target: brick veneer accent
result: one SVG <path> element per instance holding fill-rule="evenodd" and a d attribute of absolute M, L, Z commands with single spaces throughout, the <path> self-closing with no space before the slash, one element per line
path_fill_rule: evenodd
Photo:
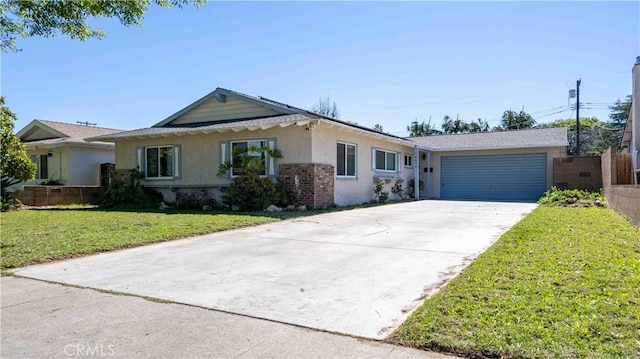
<path fill-rule="evenodd" d="M 297 195 L 297 199 L 300 204 L 310 205 L 316 208 L 329 206 L 334 203 L 334 166 L 323 164 L 279 164 L 279 180 L 285 184 L 288 190 Z"/>

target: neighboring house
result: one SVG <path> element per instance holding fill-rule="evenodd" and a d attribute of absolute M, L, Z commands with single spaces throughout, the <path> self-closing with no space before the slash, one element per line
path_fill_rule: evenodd
<path fill-rule="evenodd" d="M 183 193 L 204 189 L 218 197 L 223 194 L 233 176 L 240 175 L 240 168 L 234 168 L 222 177 L 217 175 L 219 164 L 231 160 L 233 149 L 253 144 L 281 149 L 283 159 L 264 157 L 266 168 L 264 176 L 283 180 L 289 189 L 298 194 L 300 203 L 316 206 L 357 204 L 374 200 L 373 187 L 378 180 L 384 181 L 387 192 L 398 181 L 405 187 L 409 180 L 420 176 L 426 179 L 422 171 L 430 157 L 433 169 L 429 188 L 419 195 L 429 197 L 440 197 L 439 166 L 433 161 L 440 161 L 439 148 L 428 143 L 429 139 L 407 139 L 380 132 L 349 122 L 321 115 L 261 97 L 255 97 L 219 88 L 155 125 L 149 128 L 97 136 L 87 140 L 116 142 L 116 170 L 140 169 L 144 174 L 143 184 L 161 192 L 167 201 L 174 201 Z M 536 199 L 552 184 L 549 178 L 551 157 L 566 155 L 566 128 L 529 131 L 511 131 L 526 133 L 517 138 L 527 138 L 528 134 L 538 134 L 533 141 L 523 141 L 532 147 L 521 146 L 503 151 L 498 143 L 492 148 L 469 149 L 462 154 L 486 154 L 488 149 L 499 149 L 491 153 L 539 153 L 546 167 L 539 169 L 546 180 L 543 187 L 536 187 L 536 198 L 527 193 L 526 200 Z M 554 138 L 541 146 L 540 139 L 546 135 Z M 456 140 L 466 138 L 461 136 L 440 136 Z M 468 172 L 457 172 L 462 176 L 479 176 Z M 556 140 L 556 135 L 564 133 L 563 141 Z M 425 159 L 421 162 L 415 157 L 424 155 Z M 450 168 L 444 155 L 445 169 Z M 477 139 L 489 134 L 480 134 Z"/>
<path fill-rule="evenodd" d="M 623 135 L 621 146 L 623 152 L 627 152 L 631 154 L 632 160 L 632 167 L 634 175 L 633 178 L 634 184 L 638 184 L 638 173 L 640 173 L 640 56 L 636 58 L 636 62 L 632 70 L 632 100 L 631 107 Z"/>
<path fill-rule="evenodd" d="M 114 143 L 87 142 L 84 138 L 115 133 L 122 130 L 80 125 L 35 119 L 16 134 L 26 148 L 27 153 L 38 166 L 35 180 L 20 185 L 42 184 L 51 181 L 55 181 L 68 186 L 100 186 L 100 163 L 115 163 Z"/>

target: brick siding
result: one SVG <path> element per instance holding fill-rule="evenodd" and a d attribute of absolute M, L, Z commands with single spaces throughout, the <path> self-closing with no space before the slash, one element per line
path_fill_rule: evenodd
<path fill-rule="evenodd" d="M 288 190 L 297 195 L 297 201 L 301 204 L 308 205 L 317 208 L 329 206 L 334 203 L 334 166 L 323 164 L 279 164 L 279 180 L 285 184 Z"/>

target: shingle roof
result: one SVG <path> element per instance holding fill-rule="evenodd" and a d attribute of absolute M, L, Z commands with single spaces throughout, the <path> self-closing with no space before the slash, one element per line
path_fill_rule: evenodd
<path fill-rule="evenodd" d="M 294 124 L 303 125 L 316 118 L 308 115 L 296 114 L 292 115 L 286 115 L 239 121 L 220 123 L 213 124 L 195 127 L 152 127 L 97 136 L 88 139 L 92 141 L 113 141 L 117 139 L 142 138 L 145 137 L 159 137 L 171 135 L 193 134 L 219 132 L 247 129 L 251 130 L 264 129 L 279 126 L 283 127 Z"/>
<path fill-rule="evenodd" d="M 434 151 L 453 151 L 478 150 L 542 147 L 568 146 L 567 133 L 567 128 L 563 127 L 547 128 L 507 131 L 500 131 L 464 134 L 444 135 L 408 138 L 423 148 Z"/>
<path fill-rule="evenodd" d="M 109 128 L 97 127 L 74 124 L 53 121 L 36 119 L 34 120 L 18 132 L 18 136 L 22 136 L 28 132 L 31 128 L 38 127 L 42 128 L 46 131 L 58 132 L 60 135 L 56 134 L 56 138 L 47 139 L 25 142 L 31 144 L 52 144 L 75 143 L 87 143 L 86 138 L 122 132 L 122 130 Z"/>

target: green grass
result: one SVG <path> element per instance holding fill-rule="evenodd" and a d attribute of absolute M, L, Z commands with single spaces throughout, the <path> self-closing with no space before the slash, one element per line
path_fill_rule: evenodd
<path fill-rule="evenodd" d="M 442 350 L 469 356 L 521 358 L 640 358 L 640 231 L 610 209 L 590 208 L 569 208 L 541 206 L 515 226 L 481 256 L 475 262 L 437 294 L 425 301 L 392 336 L 391 341 L 420 348 Z"/>
<path fill-rule="evenodd" d="M 5 269 L 92 253 L 136 246 L 194 235 L 226 230 L 239 227 L 261 224 L 278 220 L 266 214 L 244 214 L 189 212 L 154 212 L 108 211 L 96 209 L 85 209 L 68 208 L 64 209 L 26 210 L 9 212 L 0 214 L 1 232 L 0 253 L 1 268 Z"/>

